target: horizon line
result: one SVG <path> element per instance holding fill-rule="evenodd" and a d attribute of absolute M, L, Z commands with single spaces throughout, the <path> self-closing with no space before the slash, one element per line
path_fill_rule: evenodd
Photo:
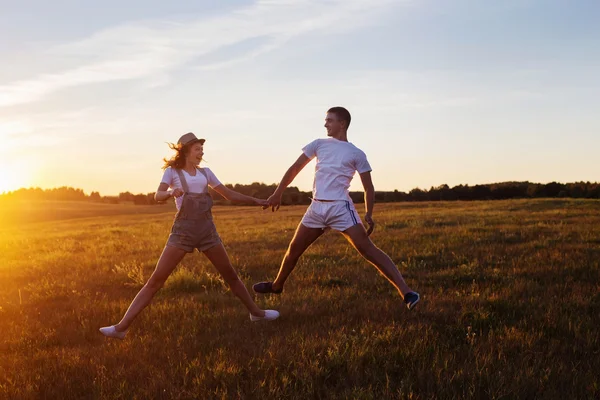
<path fill-rule="evenodd" d="M 415 187 L 406 192 L 398 189 L 386 190 L 375 190 L 375 192 L 392 192 L 409 193 L 413 190 L 418 190 L 427 191 L 439 188 L 445 185 L 450 189 L 461 186 L 473 187 L 478 186 L 487 186 L 505 184 L 518 183 L 523 184 L 546 185 L 554 183 L 562 185 L 577 184 L 586 184 L 595 185 L 600 184 L 600 181 L 580 181 L 566 182 L 564 183 L 555 180 L 545 183 L 540 182 L 522 181 L 505 181 L 489 183 L 478 183 L 474 184 L 462 183 L 451 186 L 445 183 L 440 184 L 436 186 L 432 186 L 428 189 L 419 187 Z M 42 188 L 38 186 L 24 187 L 8 191 L 0 192 L 0 197 L 8 195 L 20 191 L 34 190 L 49 191 L 66 188 L 67 189 L 79 190 L 83 192 L 84 195 L 89 196 L 93 193 L 97 193 L 101 196 L 106 197 L 119 196 L 119 194 L 124 193 L 137 194 L 128 190 L 114 194 L 106 194 L 102 195 L 99 191 L 91 190 L 88 195 L 84 189 L 64 185 L 50 188 Z M 251 186 L 254 184 L 277 187 L 278 183 L 267 184 L 267 183 L 255 181 L 249 184 L 237 183 L 221 183 L 226 186 L 229 185 Z M 295 186 L 290 185 L 285 189 L 295 188 L 302 192 L 311 193 L 313 190 L 302 190 Z M 363 192 L 365 190 L 349 190 L 350 193 Z M 136 193 L 147 195 L 145 194 L 155 193 L 155 191 L 144 192 Z"/>

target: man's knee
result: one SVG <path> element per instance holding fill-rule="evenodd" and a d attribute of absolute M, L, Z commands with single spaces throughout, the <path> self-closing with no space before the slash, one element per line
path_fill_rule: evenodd
<path fill-rule="evenodd" d="M 293 247 L 289 247 L 285 255 L 286 262 L 287 261 L 296 263 L 302 254 L 302 251 L 298 249 L 294 249 Z"/>
<path fill-rule="evenodd" d="M 358 241 L 354 243 L 355 248 L 359 251 L 359 253 L 365 257 L 373 257 L 377 251 L 378 249 L 368 238 L 365 240 Z"/>

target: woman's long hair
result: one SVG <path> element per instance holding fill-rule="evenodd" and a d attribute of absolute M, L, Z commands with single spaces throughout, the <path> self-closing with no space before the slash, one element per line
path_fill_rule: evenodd
<path fill-rule="evenodd" d="M 177 153 L 169 159 L 163 157 L 164 164 L 162 168 L 165 169 L 169 167 L 179 169 L 183 169 L 186 164 L 186 160 L 185 155 L 189 148 L 189 145 L 181 146 L 172 143 L 168 143 L 169 147 Z"/>

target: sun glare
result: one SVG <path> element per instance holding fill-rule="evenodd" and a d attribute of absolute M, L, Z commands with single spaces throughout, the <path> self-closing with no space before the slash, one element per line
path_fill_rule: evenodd
<path fill-rule="evenodd" d="M 0 176 L 0 193 L 2 193 L 17 189 L 16 181 L 15 183 L 10 177 L 4 175 L 7 175 L 7 173 L 3 171 Z"/>
<path fill-rule="evenodd" d="M 3 165 L 0 169 L 0 193 L 12 191 L 17 189 L 23 185 L 19 185 L 17 174 L 16 176 L 15 171 L 9 170 L 8 171 Z"/>
<path fill-rule="evenodd" d="M 31 186 L 33 172 L 30 166 L 25 165 L 24 163 L 10 162 L 7 163 L 0 160 L 0 194 L 16 190 L 20 188 Z"/>
<path fill-rule="evenodd" d="M 20 121 L 10 121 L 8 122 L 0 121 L 0 140 L 3 144 L 0 148 L 0 194 L 26 187 L 30 187 L 33 177 L 34 167 L 31 163 L 24 159 L 22 154 L 18 153 L 21 147 L 20 142 L 22 134 L 29 132 L 31 127 Z"/>

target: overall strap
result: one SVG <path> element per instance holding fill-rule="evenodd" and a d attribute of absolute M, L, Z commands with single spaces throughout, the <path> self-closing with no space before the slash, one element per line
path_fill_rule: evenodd
<path fill-rule="evenodd" d="M 208 175 L 204 168 L 199 168 L 198 166 L 197 170 L 201 172 L 199 173 L 202 173 L 206 179 L 207 183 L 205 188 L 203 192 L 204 193 L 209 193 L 208 190 L 208 184 L 209 180 Z"/>
<path fill-rule="evenodd" d="M 180 179 L 181 184 L 183 189 L 185 193 L 187 193 L 189 192 L 189 188 L 187 184 L 187 182 L 183 174 L 181 169 L 175 169 Z"/>

